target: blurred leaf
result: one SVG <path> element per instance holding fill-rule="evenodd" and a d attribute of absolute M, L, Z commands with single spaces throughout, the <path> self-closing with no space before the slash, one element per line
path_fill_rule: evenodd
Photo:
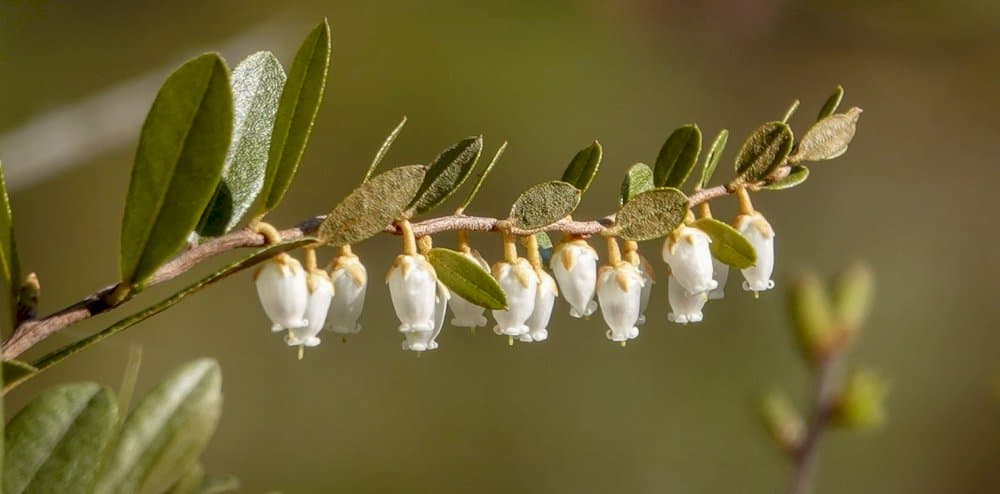
<path fill-rule="evenodd" d="M 768 122 L 757 128 L 747 139 L 743 144 L 736 158 L 736 173 L 745 182 L 751 183 L 759 181 L 771 174 L 775 169 L 783 164 L 791 149 L 794 139 L 791 129 L 785 124 L 781 122 Z"/>
<path fill-rule="evenodd" d="M 774 190 L 782 190 L 794 187 L 804 182 L 808 177 L 810 172 L 807 167 L 800 165 L 792 165 L 790 168 L 789 174 L 785 177 L 762 187 L 763 189 Z"/>
<path fill-rule="evenodd" d="M 203 467 L 200 462 L 196 462 L 191 465 L 174 485 L 170 489 L 166 494 L 199 494 L 201 490 L 201 486 L 205 478 L 205 472 Z"/>
<path fill-rule="evenodd" d="M 198 458 L 215 430 L 222 409 L 221 374 L 218 364 L 212 359 L 199 359 L 184 365 L 174 371 L 143 398 L 126 420 L 114 447 L 105 459 L 94 490 L 95 494 L 116 493 L 159 493 L 165 491 L 178 481 Z"/>
<path fill-rule="evenodd" d="M 569 183 L 558 181 L 548 181 L 531 187 L 520 195 L 511 208 L 510 217 L 516 227 L 526 230 L 540 228 L 554 223 L 572 214 L 581 200 L 581 191 Z"/>
<path fill-rule="evenodd" d="M 475 166 L 480 156 L 483 142 L 481 135 L 464 139 L 442 151 L 429 166 L 424 179 L 411 205 L 418 214 L 426 212 L 438 206 L 454 193 L 465 181 Z"/>
<path fill-rule="evenodd" d="M 855 335 L 863 325 L 870 311 L 874 294 L 874 277 L 869 267 L 863 264 L 855 264 L 841 273 L 836 282 L 834 294 L 834 308 L 837 319 L 844 331 L 848 332 L 850 336 Z"/>
<path fill-rule="evenodd" d="M 473 188 L 463 203 L 459 208 L 459 211 L 464 211 L 474 199 L 485 181 L 485 180 L 499 159 L 504 153 L 507 146 L 506 140 L 498 149 L 490 162 L 487 166 L 481 173 L 476 182 Z"/>
<path fill-rule="evenodd" d="M 507 305 L 506 297 L 502 289 L 493 277 L 477 263 L 458 252 L 442 248 L 433 248 L 427 254 L 428 261 L 432 264 L 437 274 L 438 279 L 455 294 L 472 303 L 488 309 L 499 310 L 505 309 Z"/>
<path fill-rule="evenodd" d="M 616 234 L 627 240 L 640 241 L 649 240 L 661 237 L 676 229 L 683 221 L 688 211 L 688 204 L 687 197 L 680 191 L 674 188 L 657 188 L 638 194 L 620 208 L 616 215 Z"/>
<path fill-rule="evenodd" d="M 297 52 L 282 91 L 271 137 L 265 179 L 261 194 L 263 201 L 262 213 L 269 211 L 278 205 L 292 182 L 304 151 L 323 96 L 330 59 L 331 47 L 329 25 L 325 19 L 306 36 Z"/>
<path fill-rule="evenodd" d="M 30 378 L 40 370 L 25 362 L 17 360 L 4 360 L 2 363 L 3 391 L 5 393 L 22 382 Z"/>
<path fill-rule="evenodd" d="M 125 411 L 129 410 L 134 392 L 142 360 L 142 345 L 134 344 L 129 347 L 128 358 L 119 389 L 118 396 L 118 403 L 119 409 Z M 121 416 L 122 422 L 125 417 Z"/>
<path fill-rule="evenodd" d="M 419 164 L 394 168 L 378 175 L 361 185 L 339 203 L 329 214 L 318 229 L 318 237 L 327 244 L 337 246 L 358 243 L 380 232 L 405 212 L 423 181 L 427 169 Z"/>
<path fill-rule="evenodd" d="M 738 269 L 743 269 L 751 267 L 756 263 L 756 252 L 752 245 L 735 229 L 726 223 L 710 218 L 702 218 L 695 222 L 694 227 L 708 234 L 712 241 L 710 247 L 713 256 L 721 262 Z"/>
<path fill-rule="evenodd" d="M 637 195 L 650 190 L 654 189 L 653 178 L 653 170 L 647 165 L 643 163 L 636 163 L 629 168 L 622 183 L 619 201 L 619 206 L 623 205 L 629 201 Z"/>
<path fill-rule="evenodd" d="M 782 120 L 782 124 L 783 123 L 787 124 L 791 118 L 797 110 L 800 105 L 800 102 L 797 98 L 790 106 L 786 111 Z"/>
<path fill-rule="evenodd" d="M 392 145 L 400 133 L 407 121 L 407 117 L 405 116 L 390 133 L 383 142 L 373 159 L 362 181 L 362 183 L 367 181 L 378 166 L 387 154 Z"/>
<path fill-rule="evenodd" d="M 770 435 L 785 451 L 794 451 L 801 443 L 805 435 L 805 422 L 787 394 L 782 391 L 776 390 L 767 394 L 762 401 L 761 408 L 762 417 Z"/>
<path fill-rule="evenodd" d="M 312 237 L 303 237 L 298 239 L 275 244 L 259 249 L 247 256 L 223 267 L 165 299 L 138 312 L 122 319 L 102 330 L 64 347 L 48 353 L 33 364 L 36 372 L 15 383 L 6 382 L 6 391 L 82 350 L 96 344 L 170 308 L 189 296 L 223 279 L 269 259 L 280 253 L 287 252 L 308 245 L 317 243 L 319 239 Z"/>
<path fill-rule="evenodd" d="M 817 121 L 821 120 L 835 113 L 839 106 L 844 95 L 844 88 L 839 84 L 828 98 L 822 107 L 817 117 Z"/>
<path fill-rule="evenodd" d="M 161 88 L 143 124 L 127 197 L 121 235 L 121 273 L 124 284 L 138 284 L 144 281 L 183 247 L 189 234 L 196 227 L 218 184 L 231 135 L 233 120 L 233 102 L 227 70 L 223 61 L 215 54 L 206 54 L 191 60 L 172 73 Z"/>
<path fill-rule="evenodd" d="M 806 273 L 794 284 L 790 292 L 789 307 L 797 338 L 801 349 L 809 362 L 814 365 L 820 363 L 838 345 L 834 316 L 829 297 L 821 279 L 813 273 Z"/>
<path fill-rule="evenodd" d="M 0 269 L 4 278 L 5 284 L 8 290 L 7 297 L 11 318 L 16 318 L 20 288 L 22 280 L 16 244 L 12 211 L 6 186 L 2 164 L 0 164 Z"/>
<path fill-rule="evenodd" d="M 270 139 L 279 100 L 285 80 L 285 74 L 279 62 L 272 53 L 262 51 L 249 56 L 233 70 L 231 80 L 234 102 L 234 120 L 231 140 L 225 160 L 221 180 L 210 203 L 202 215 L 197 231 L 201 236 L 218 236 L 229 232 L 236 226 L 253 204 L 263 186 L 267 165 Z"/>
<path fill-rule="evenodd" d="M 794 154 L 790 158 L 791 162 L 828 160 L 836 158 L 845 153 L 856 132 L 856 126 L 862 112 L 861 108 L 853 107 L 845 113 L 831 115 L 819 121 L 810 128 L 801 139 Z"/>
<path fill-rule="evenodd" d="M 697 163 L 702 143 L 702 137 L 700 129 L 695 124 L 689 124 L 674 130 L 663 145 L 657 157 L 654 169 L 654 184 L 658 187 L 673 187 L 678 188 L 682 186 Z"/>
<path fill-rule="evenodd" d="M 34 493 L 71 493 L 86 492 L 100 463 L 101 454 L 111 438 L 117 419 L 118 409 L 112 392 L 94 383 L 79 383 L 60 386 L 42 393 L 11 419 L 5 433 L 5 470 L 3 480 L 3 492 L 7 494 Z"/>
<path fill-rule="evenodd" d="M 240 483 L 238 478 L 234 476 L 226 476 L 228 477 L 210 478 L 204 479 L 198 492 L 200 494 L 219 494 L 237 491 L 240 487 Z"/>
<path fill-rule="evenodd" d="M 727 144 L 729 133 L 727 129 L 722 129 L 715 138 L 705 158 L 700 184 L 702 188 L 707 188 L 725 148 Z"/>
<path fill-rule="evenodd" d="M 603 151 L 599 142 L 595 140 L 592 144 L 583 149 L 576 154 L 564 172 L 561 180 L 574 186 L 582 192 L 586 192 L 597 173 L 602 157 Z"/>
<path fill-rule="evenodd" d="M 860 370 L 851 374 L 834 409 L 833 422 L 840 427 L 859 429 L 868 429 L 881 427 L 886 421 L 885 401 L 889 390 L 888 382 L 876 372 L 869 370 Z"/>

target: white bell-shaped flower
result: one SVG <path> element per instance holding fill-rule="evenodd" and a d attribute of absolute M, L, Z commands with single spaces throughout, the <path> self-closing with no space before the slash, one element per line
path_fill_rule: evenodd
<path fill-rule="evenodd" d="M 391 298 L 395 311 L 400 322 L 399 331 L 405 333 L 412 331 L 429 332 L 433 331 L 433 316 L 435 305 L 437 285 L 437 279 L 434 269 L 422 254 L 402 254 L 396 258 L 387 276 L 387 282 L 389 286 Z"/>
<path fill-rule="evenodd" d="M 307 326 L 308 322 L 305 317 L 309 295 L 307 286 L 306 273 L 299 261 L 287 254 L 282 253 L 261 265 L 255 273 L 255 282 L 261 306 L 273 324 L 271 330 L 275 332 Z"/>
<path fill-rule="evenodd" d="M 602 267 L 598 276 L 597 289 L 597 295 L 603 317 L 609 329 L 606 334 L 608 339 L 617 342 L 624 342 L 638 336 L 639 331 L 636 325 L 640 314 L 641 294 L 643 282 L 639 269 L 629 263 L 622 262 L 614 266 L 606 266 Z"/>
<path fill-rule="evenodd" d="M 358 322 L 364 306 L 368 278 L 366 269 L 357 256 L 352 254 L 338 256 L 335 262 L 330 276 L 334 286 L 334 296 L 328 318 L 327 328 L 335 333 L 346 334 L 355 334 L 361 331 L 361 326 Z"/>
<path fill-rule="evenodd" d="M 711 241 L 707 234 L 695 228 L 682 225 L 668 236 L 663 248 L 663 258 L 670 266 L 672 272 L 679 283 L 691 294 L 708 291 L 716 288 L 719 284 L 712 278 L 713 270 L 712 257 L 709 246 Z"/>
<path fill-rule="evenodd" d="M 556 297 L 558 296 L 558 291 L 556 283 L 552 276 L 541 270 L 536 270 L 540 281 L 538 287 L 533 312 L 526 322 L 530 332 L 519 337 L 520 341 L 525 342 L 538 342 L 546 340 L 548 336 L 548 332 L 547 327 L 550 321 Z"/>
<path fill-rule="evenodd" d="M 555 246 L 549 263 L 558 283 L 559 289 L 565 299 L 571 305 L 570 316 L 577 318 L 591 316 L 597 308 L 597 304 L 594 299 L 596 289 L 598 253 L 584 239 L 569 239 L 561 242 Z"/>
<path fill-rule="evenodd" d="M 710 300 L 723 299 L 725 295 L 724 290 L 728 279 L 730 268 L 728 265 L 714 258 L 713 259 L 713 276 L 718 285 L 715 289 L 711 290 L 708 294 L 708 299 Z"/>
<path fill-rule="evenodd" d="M 449 304 L 454 317 L 451 321 L 452 326 L 474 328 L 484 326 L 488 323 L 484 314 L 484 308 L 468 301 L 454 293 L 451 293 L 451 298 Z M 486 272 L 491 271 L 487 263 L 477 251 L 472 250 L 469 252 L 463 252 L 463 255 L 481 267 Z"/>
<path fill-rule="evenodd" d="M 646 321 L 646 313 L 651 297 L 653 285 L 655 284 L 654 274 L 655 274 L 653 267 L 645 257 L 640 255 L 638 268 L 643 281 L 640 299 L 640 314 L 636 324 L 639 326 L 644 325 Z"/>
<path fill-rule="evenodd" d="M 708 299 L 708 295 L 704 292 L 692 294 L 683 287 L 673 275 L 670 275 L 668 279 L 668 300 L 671 307 L 671 311 L 668 315 L 668 320 L 680 324 L 684 324 L 698 322 L 702 321 L 703 317 L 702 309 Z"/>
<path fill-rule="evenodd" d="M 734 228 L 742 234 L 755 249 L 757 256 L 756 264 L 741 271 L 745 280 L 743 284 L 744 290 L 758 292 L 773 288 L 775 284 L 771 277 L 774 266 L 774 230 L 764 217 L 758 211 L 750 214 L 742 214 L 737 217 L 734 223 Z"/>
<path fill-rule="evenodd" d="M 506 295 L 508 306 L 507 310 L 493 310 L 492 313 L 497 323 L 494 332 L 499 335 L 520 336 L 529 332 L 526 322 L 533 313 L 539 282 L 539 277 L 528 261 L 523 258 L 517 258 L 515 262 L 502 261 L 495 264 L 492 271 L 494 276 Z"/>
<path fill-rule="evenodd" d="M 436 339 L 443 327 L 449 301 L 451 297 L 449 290 L 439 282 L 436 293 L 435 304 L 432 323 L 433 327 L 432 331 L 412 331 L 405 333 L 405 339 L 402 346 L 404 350 L 419 352 L 434 350 L 438 348 L 438 344 Z"/>
<path fill-rule="evenodd" d="M 307 279 L 307 287 L 309 292 L 305 316 L 309 324 L 303 327 L 290 329 L 285 338 L 286 343 L 290 346 L 300 346 L 313 347 L 320 344 L 320 340 L 317 336 L 324 326 L 334 293 L 334 286 L 326 272 L 319 269 L 309 271 Z"/>

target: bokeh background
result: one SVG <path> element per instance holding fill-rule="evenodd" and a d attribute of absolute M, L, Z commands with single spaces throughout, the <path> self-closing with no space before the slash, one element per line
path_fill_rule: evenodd
<path fill-rule="evenodd" d="M 399 247 L 396 238 L 378 238 L 357 247 L 372 273 L 363 333 L 343 343 L 331 335 L 302 361 L 270 333 L 247 272 L 67 362 L 11 394 L 8 415 L 39 390 L 69 380 L 94 380 L 117 386 L 130 344 L 145 348 L 140 392 L 170 368 L 196 356 L 215 356 L 224 368 L 225 414 L 204 461 L 211 472 L 239 475 L 246 492 L 778 492 L 786 483 L 789 467 L 760 426 L 753 402 L 761 392 L 780 386 L 804 403 L 811 382 L 791 338 L 781 289 L 796 272 L 808 266 L 829 274 L 854 259 L 868 260 L 878 274 L 878 303 L 851 362 L 878 368 L 891 379 L 890 422 L 878 433 L 833 432 L 822 445 L 817 492 L 1000 493 L 1000 315 L 996 303 L 998 269 L 996 215 L 1000 4 L 992 0 L 880 2 L 771 0 L 483 2 L 194 1 L 171 2 L 0 2 L 0 143 L 0 157 L 10 178 L 23 265 L 39 274 L 43 285 L 42 312 L 51 312 L 116 279 L 120 219 L 138 127 L 163 73 L 185 58 L 220 47 L 232 65 L 254 50 L 271 48 L 287 66 L 298 40 L 324 15 L 331 19 L 334 53 L 326 97 L 297 181 L 272 221 L 283 226 L 329 209 L 356 184 L 384 135 L 405 113 L 410 121 L 388 158 L 390 165 L 426 162 L 445 146 L 467 135 L 485 134 L 487 155 L 506 139 L 511 145 L 471 212 L 500 216 L 521 188 L 558 175 L 574 152 L 596 138 L 605 146 L 603 169 L 576 216 L 593 217 L 612 211 L 622 171 L 634 161 L 652 162 L 665 136 L 677 125 L 697 121 L 709 137 L 724 126 L 733 132 L 725 164 L 753 126 L 781 115 L 795 97 L 804 102 L 792 125 L 801 134 L 836 83 L 847 88 L 846 104 L 865 108 L 857 137 L 844 158 L 814 166 L 808 183 L 785 193 L 760 193 L 755 202 L 778 230 L 778 290 L 755 301 L 732 285 L 726 300 L 708 305 L 706 322 L 687 328 L 666 323 L 665 287 L 657 286 L 649 324 L 625 351 L 605 340 L 601 320 L 575 321 L 559 305 L 548 342 L 512 348 L 488 331 L 444 330 L 440 350 L 420 357 L 401 351 L 382 275 Z M 23 132 L 42 116 L 78 105 L 89 100 L 95 116 L 58 127 L 86 132 L 122 128 L 61 154 L 54 169 L 32 160 L 74 140 L 68 133 Z M 31 356 L 108 325 L 142 302 L 55 336 Z M 137 105 L 93 96 L 147 78 Z M 152 303 L 212 266 L 142 295 Z M 474 243 L 495 260 L 497 238 L 477 236 Z M 716 215 L 733 215 L 733 201 L 718 201 Z M 658 243 L 643 247 L 655 259 Z"/>

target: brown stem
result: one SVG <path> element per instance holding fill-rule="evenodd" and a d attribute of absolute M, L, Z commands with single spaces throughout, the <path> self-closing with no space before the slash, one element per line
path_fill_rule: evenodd
<path fill-rule="evenodd" d="M 817 369 L 816 384 L 812 416 L 802 440 L 792 452 L 792 458 L 794 463 L 792 477 L 786 494 L 806 494 L 810 491 L 813 473 L 817 459 L 819 442 L 829 423 L 833 411 L 837 361 L 836 356 L 831 356 L 822 361 Z"/>
<path fill-rule="evenodd" d="M 2 344 L 2 359 L 14 359 L 48 337 L 67 327 L 99 314 L 110 311 L 126 302 L 130 298 L 114 299 L 110 296 L 120 289 L 118 284 L 113 284 L 45 317 L 24 321 Z M 252 225 L 190 248 L 159 268 L 144 285 L 148 287 L 169 281 L 183 274 L 198 264 L 214 256 L 240 248 L 260 247 L 274 242 L 274 238 L 269 239 Z M 494 218 L 459 215 L 453 215 L 426 220 L 412 225 L 414 236 L 422 236 L 448 231 L 460 230 L 484 232 L 499 231 L 498 224 L 501 220 Z M 599 233 L 615 223 L 611 216 L 597 220 L 587 221 L 576 221 L 564 219 L 536 231 L 559 232 L 584 237 Z M 323 215 L 308 219 L 295 226 L 278 232 L 281 241 L 288 241 L 314 234 L 323 220 Z M 734 193 L 737 189 L 733 186 L 722 185 L 694 192 L 688 197 L 689 207 Z M 402 230 L 397 224 L 386 226 L 386 233 L 403 234 Z M 512 228 L 509 232 L 514 235 L 525 235 L 536 232 Z M 762 182 L 754 185 L 765 185 L 770 182 Z"/>

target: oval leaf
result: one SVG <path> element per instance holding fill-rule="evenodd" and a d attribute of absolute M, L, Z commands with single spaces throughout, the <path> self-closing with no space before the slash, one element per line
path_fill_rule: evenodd
<path fill-rule="evenodd" d="M 781 122 L 768 122 L 757 128 L 743 144 L 736 159 L 736 171 L 739 178 L 746 182 L 756 182 L 765 178 L 784 162 L 791 150 L 794 139 L 791 129 L 785 124 Z"/>
<path fill-rule="evenodd" d="M 468 301 L 485 308 L 495 310 L 505 309 L 507 305 L 506 297 L 502 289 L 493 277 L 478 264 L 460 253 L 452 250 L 441 248 L 433 248 L 427 254 L 428 261 L 434 266 L 438 279 L 455 294 Z"/>
<path fill-rule="evenodd" d="M 791 158 L 791 162 L 808 161 L 818 161 L 834 159 L 845 153 L 856 132 L 856 126 L 862 112 L 860 108 L 854 107 L 845 113 L 828 116 L 814 124 L 804 135 L 798 145 L 795 153 Z"/>
<path fill-rule="evenodd" d="M 801 165 L 793 165 L 790 169 L 789 174 L 783 178 L 761 188 L 771 190 L 782 190 L 794 187 L 804 182 L 809 177 L 809 169 Z"/>
<path fill-rule="evenodd" d="M 318 237 L 326 243 L 335 246 L 358 243 L 378 233 L 402 215 L 412 200 L 425 176 L 426 168 L 420 165 L 411 165 L 392 169 L 376 176 L 363 184 L 344 199 L 329 214 L 318 229 Z"/>
<path fill-rule="evenodd" d="M 234 120 L 232 137 L 224 163 L 222 177 L 211 202 L 202 215 L 197 231 L 201 236 L 219 236 L 232 230 L 253 204 L 263 186 L 267 165 L 270 141 L 279 99 L 285 82 L 285 74 L 280 64 L 271 52 L 258 52 L 244 59 L 233 71 L 231 81 L 234 98 Z"/>
<path fill-rule="evenodd" d="M 8 291 L 7 298 L 11 315 L 16 318 L 21 282 L 20 268 L 16 246 L 12 212 L 6 187 L 2 164 L 0 164 L 0 267 Z"/>
<path fill-rule="evenodd" d="M 121 271 L 123 283 L 141 283 L 182 248 L 190 232 L 194 230 L 218 183 L 229 144 L 233 121 L 233 103 L 227 70 L 222 60 L 215 54 L 206 54 L 189 61 L 170 75 L 160 90 L 143 124 L 127 196 L 121 236 Z"/>
<path fill-rule="evenodd" d="M 583 192 L 587 190 L 592 182 L 599 168 L 603 152 L 602 147 L 599 142 L 595 140 L 592 144 L 583 149 L 576 154 L 564 172 L 561 180 L 572 185 Z"/>
<path fill-rule="evenodd" d="M 112 435 L 118 416 L 117 404 L 111 391 L 93 383 L 79 383 L 66 385 L 44 392 L 25 407 L 8 424 L 5 435 L 5 470 L 3 478 L 3 492 L 10 494 L 29 492 L 74 493 L 88 491 L 102 454 Z"/>
<path fill-rule="evenodd" d="M 158 385 L 141 401 L 124 422 L 117 442 L 105 459 L 94 490 L 95 494 L 164 492 L 177 482 L 197 459 L 215 430 L 222 408 L 221 375 L 217 362 L 210 359 L 198 359 L 177 369 Z"/>
<path fill-rule="evenodd" d="M 726 223 L 710 218 L 703 218 L 695 222 L 694 226 L 709 235 L 712 241 L 710 247 L 713 256 L 721 262 L 738 269 L 744 269 L 753 266 L 756 262 L 756 252 L 752 245 L 735 229 Z"/>
<path fill-rule="evenodd" d="M 838 108 L 844 95 L 844 90 L 842 86 L 838 85 L 833 92 L 828 98 L 822 107 L 818 115 L 817 120 L 818 121 L 834 114 Z"/>
<path fill-rule="evenodd" d="M 716 136 L 705 158 L 700 184 L 702 188 L 707 188 L 723 152 L 727 144 L 729 133 L 727 129 L 723 129 Z"/>
<path fill-rule="evenodd" d="M 636 163 L 629 168 L 621 186 L 619 202 L 619 206 L 623 205 L 639 194 L 654 189 L 653 178 L 653 170 L 647 165 L 643 163 Z"/>
<path fill-rule="evenodd" d="M 331 49 L 329 25 L 325 19 L 311 31 L 298 49 L 281 94 L 271 136 L 265 180 L 261 193 L 263 200 L 263 212 L 271 211 L 281 201 L 293 179 L 304 151 L 323 97 L 330 59 Z"/>
<path fill-rule="evenodd" d="M 423 182 L 417 193 L 412 205 L 417 213 L 426 212 L 438 206 L 454 193 L 466 180 L 475 166 L 480 156 L 483 142 L 482 136 L 466 138 L 442 151 L 434 160 L 428 169 Z"/>
<path fill-rule="evenodd" d="M 549 181 L 531 187 L 520 195 L 511 208 L 510 217 L 516 227 L 526 230 L 540 228 L 554 223 L 570 215 L 575 210 L 581 199 L 581 191 L 569 183 L 558 181 Z"/>
<path fill-rule="evenodd" d="M 702 143 L 702 137 L 701 132 L 697 125 L 689 124 L 674 130 L 663 145 L 657 157 L 654 169 L 655 174 L 654 183 L 657 187 L 681 187 L 684 183 L 697 163 Z"/>
<path fill-rule="evenodd" d="M 688 199 L 680 190 L 673 188 L 657 188 L 639 194 L 620 208 L 616 215 L 616 233 L 625 240 L 640 241 L 655 239 L 664 236 L 679 226 L 686 216 L 688 209 Z"/>

